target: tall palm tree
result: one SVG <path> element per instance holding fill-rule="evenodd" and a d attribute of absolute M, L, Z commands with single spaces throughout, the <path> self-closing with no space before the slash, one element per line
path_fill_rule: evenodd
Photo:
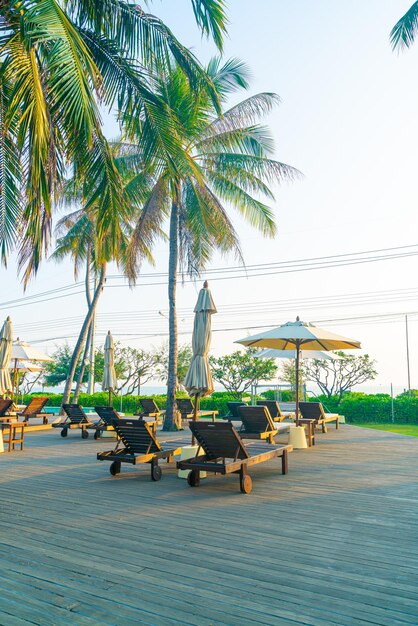
<path fill-rule="evenodd" d="M 148 167 L 148 173 L 153 181 L 153 188 L 143 209 L 128 250 L 128 273 L 133 279 L 139 271 L 137 262 L 136 247 L 150 231 L 150 224 L 161 224 L 169 216 L 169 266 L 168 270 L 169 320 L 169 362 L 166 430 L 173 427 L 176 404 L 175 398 L 178 342 L 176 304 L 177 277 L 179 268 L 193 276 L 199 275 L 217 248 L 223 253 L 233 252 L 242 260 L 238 237 L 227 211 L 227 205 L 233 207 L 255 228 L 265 236 L 273 236 L 275 232 L 274 212 L 258 197 L 274 199 L 269 184 L 286 179 L 291 179 L 298 173 L 294 169 L 271 158 L 273 143 L 268 130 L 256 122 L 261 115 L 268 112 L 278 101 L 276 94 L 262 93 L 249 97 L 218 116 L 217 111 L 203 83 L 192 89 L 180 68 L 176 66 L 156 79 L 157 94 L 177 116 L 177 138 L 185 154 L 181 168 L 173 167 L 172 156 L 161 151 Z M 231 92 L 247 87 L 246 70 L 242 63 L 233 59 L 221 65 L 219 59 L 214 59 L 206 70 L 223 102 Z M 139 118 L 138 137 L 147 132 L 147 120 Z M 137 155 L 140 160 L 142 154 L 140 149 Z"/>
<path fill-rule="evenodd" d="M 79 180 L 89 180 L 89 196 L 94 204 L 98 233 L 102 239 L 106 236 L 116 253 L 122 234 L 119 226 L 124 217 L 125 199 L 121 196 L 119 175 L 101 128 L 100 106 L 110 110 L 116 106 L 122 120 L 126 111 L 136 111 L 149 120 L 147 147 L 150 156 L 154 149 L 172 149 L 181 163 L 182 152 L 175 145 L 171 114 L 165 104 L 154 95 L 148 70 L 166 66 L 168 55 L 173 55 L 191 82 L 204 79 L 202 69 L 195 57 L 181 44 L 161 20 L 124 0 L 14 0 L 2 2 L 0 9 L 0 238 L 1 253 L 4 262 L 11 247 L 17 244 L 25 282 L 37 268 L 48 246 L 50 235 L 52 206 L 60 192 L 65 173 L 70 165 Z M 226 21 L 223 0 L 191 0 L 197 25 L 221 47 Z"/>
<path fill-rule="evenodd" d="M 394 49 L 399 49 L 405 47 L 409 47 L 414 43 L 418 30 L 418 0 L 411 5 L 411 6 L 407 12 L 400 18 L 391 31 L 390 36 L 391 43 Z"/>

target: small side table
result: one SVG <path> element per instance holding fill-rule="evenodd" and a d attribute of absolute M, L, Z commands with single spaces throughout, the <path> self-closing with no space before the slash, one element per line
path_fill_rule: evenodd
<path fill-rule="evenodd" d="M 16 446 L 20 446 L 20 450 L 23 450 L 24 445 L 24 441 L 25 423 L 16 421 L 14 422 L 3 423 L 2 426 L 3 444 L 7 444 L 8 453 L 16 450 Z"/>
<path fill-rule="evenodd" d="M 308 446 L 309 447 L 315 445 L 315 426 L 316 420 L 314 419 L 306 419 L 303 418 L 299 419 L 299 424 L 305 427 L 306 435 Z"/>

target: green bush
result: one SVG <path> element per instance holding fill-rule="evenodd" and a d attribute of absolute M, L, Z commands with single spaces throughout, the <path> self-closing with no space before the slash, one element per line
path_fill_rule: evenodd
<path fill-rule="evenodd" d="M 261 393 L 260 396 L 266 400 L 275 401 L 277 397 L 280 397 L 282 402 L 290 402 L 295 401 L 295 392 L 290 390 L 282 390 L 279 396 L 275 390 L 270 389 Z"/>

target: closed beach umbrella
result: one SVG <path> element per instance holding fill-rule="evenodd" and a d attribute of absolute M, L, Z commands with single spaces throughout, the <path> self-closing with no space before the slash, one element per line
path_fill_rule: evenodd
<path fill-rule="evenodd" d="M 195 396 L 194 413 L 194 420 L 197 421 L 198 406 L 199 398 L 210 394 L 214 389 L 208 358 L 211 340 L 211 315 L 218 313 L 206 280 L 203 287 L 199 293 L 197 302 L 194 311 L 195 314 L 192 341 L 192 346 L 193 356 L 187 373 L 185 379 L 184 384 L 190 395 Z"/>
<path fill-rule="evenodd" d="M 325 351 L 351 349 L 361 347 L 360 342 L 338 335 L 326 330 L 317 327 L 310 323 L 304 322 L 297 317 L 295 322 L 289 322 L 271 330 L 239 340 L 235 342 L 250 347 L 271 348 L 279 350 L 291 350 L 296 352 L 296 424 L 299 425 L 299 368 L 300 354 L 301 350 L 316 350 Z"/>
<path fill-rule="evenodd" d="M 0 333 L 0 395 L 4 395 L 5 393 L 13 391 L 12 383 L 9 370 L 12 348 L 12 324 L 9 316 L 6 318 Z"/>
<path fill-rule="evenodd" d="M 111 405 L 111 396 L 115 389 L 117 383 L 117 379 L 116 374 L 114 363 L 114 343 L 113 338 L 109 330 L 105 340 L 104 349 L 104 365 L 103 378 L 102 389 L 109 392 L 109 405 Z"/>

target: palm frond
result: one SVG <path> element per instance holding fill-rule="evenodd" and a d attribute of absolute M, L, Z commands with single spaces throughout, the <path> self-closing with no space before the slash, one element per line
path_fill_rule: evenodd
<path fill-rule="evenodd" d="M 414 43 L 418 30 L 418 1 L 416 1 L 394 26 L 390 33 L 390 42 L 393 49 L 400 49 L 405 47 L 409 47 Z"/>

